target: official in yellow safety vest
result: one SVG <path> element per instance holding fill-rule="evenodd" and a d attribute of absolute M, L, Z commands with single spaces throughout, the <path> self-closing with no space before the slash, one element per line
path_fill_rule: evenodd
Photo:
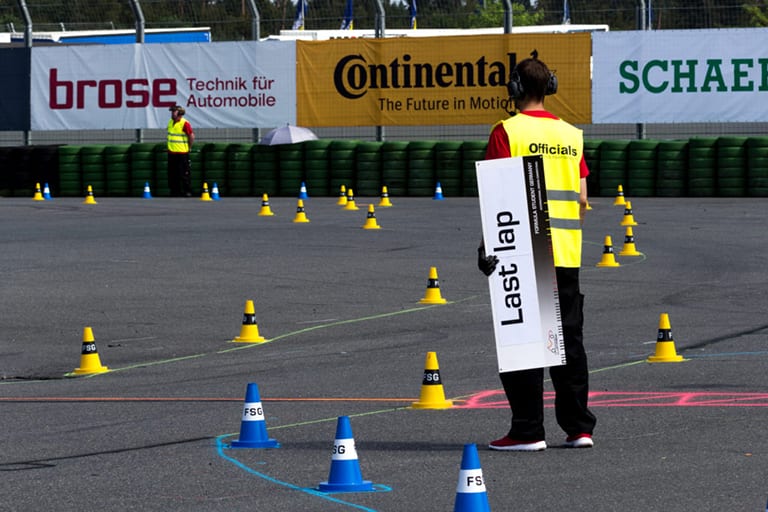
<path fill-rule="evenodd" d="M 170 194 L 173 198 L 183 196 L 192 197 L 190 153 L 195 137 L 191 124 L 184 117 L 185 109 L 178 105 L 170 107 L 171 116 L 167 128 L 167 142 L 168 160 L 167 175 Z"/>
<path fill-rule="evenodd" d="M 545 110 L 544 97 L 557 92 L 557 78 L 539 58 L 535 49 L 532 57 L 519 62 L 510 74 L 508 91 L 518 113 L 510 112 L 511 117 L 493 126 L 487 148 L 486 159 L 539 155 L 543 158 L 552 243 L 567 364 L 549 368 L 556 395 L 555 402 L 556 421 L 566 434 L 565 447 L 576 448 L 592 447 L 596 418 L 588 407 L 588 364 L 583 342 L 583 296 L 580 290 L 579 278 L 582 244 L 581 226 L 587 203 L 586 177 L 590 173 L 583 158 L 583 136 L 581 131 Z M 499 373 L 512 413 L 511 427 L 507 435 L 490 443 L 489 449 L 507 451 L 538 451 L 546 449 L 543 398 L 543 368 Z M 478 249 L 478 268 L 489 277 L 495 271 L 498 261 L 495 255 L 486 255 L 483 243 Z"/>

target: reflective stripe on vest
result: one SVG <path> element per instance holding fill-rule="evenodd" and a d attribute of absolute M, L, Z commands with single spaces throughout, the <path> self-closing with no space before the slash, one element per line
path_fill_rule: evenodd
<path fill-rule="evenodd" d="M 580 163 L 583 153 L 583 136 L 580 130 L 561 120 L 542 118 L 522 114 L 509 118 L 502 122 L 509 139 L 511 156 L 543 155 L 544 163 L 544 171 L 554 259 L 554 266 L 576 268 L 581 266 L 581 255 L 582 237 L 580 215 Z"/>
<path fill-rule="evenodd" d="M 183 131 L 187 120 L 183 119 L 175 123 L 174 123 L 172 119 L 168 121 L 167 134 L 167 145 L 168 151 L 175 153 L 188 153 L 189 151 L 188 135 Z"/>

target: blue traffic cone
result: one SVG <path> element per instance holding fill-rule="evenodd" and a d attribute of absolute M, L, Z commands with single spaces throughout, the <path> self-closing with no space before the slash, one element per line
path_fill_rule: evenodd
<path fill-rule="evenodd" d="M 211 192 L 211 199 L 215 201 L 221 200 L 220 199 L 220 198 L 218 186 L 216 182 L 214 182 L 213 185 Z"/>
<path fill-rule="evenodd" d="M 305 182 L 301 182 L 300 190 L 298 198 L 301 199 L 309 199 Z"/>
<path fill-rule="evenodd" d="M 43 193 L 43 199 L 46 200 L 51 200 L 53 199 L 50 192 L 49 184 L 47 182 L 44 184 Z"/>
<path fill-rule="evenodd" d="M 278 448 L 280 445 L 276 440 L 268 438 L 262 405 L 257 386 L 255 383 L 249 383 L 247 387 L 242 419 L 239 439 L 231 442 L 231 448 Z"/>
<path fill-rule="evenodd" d="M 152 196 L 150 188 L 149 182 L 145 182 L 145 184 L 143 190 L 143 196 L 141 196 L 145 199 L 152 199 Z"/>
<path fill-rule="evenodd" d="M 349 416 L 338 416 L 336 435 L 333 448 L 331 466 L 328 481 L 319 483 L 319 491 L 328 493 L 337 492 L 352 492 L 373 491 L 372 481 L 364 481 L 362 477 L 350 423 Z"/>
<path fill-rule="evenodd" d="M 435 200 L 443 200 L 444 198 L 441 185 L 439 181 L 438 181 L 436 185 L 435 192 L 433 198 Z"/>
<path fill-rule="evenodd" d="M 454 512 L 490 512 L 490 508 L 487 497 L 486 489 L 479 460 L 477 449 L 475 444 L 464 444 L 463 453 L 459 476 L 455 503 Z"/>

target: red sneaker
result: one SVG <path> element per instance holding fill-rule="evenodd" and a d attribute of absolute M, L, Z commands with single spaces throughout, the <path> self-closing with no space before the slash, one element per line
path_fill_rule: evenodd
<path fill-rule="evenodd" d="M 547 446 L 545 440 L 535 441 L 523 441 L 512 439 L 507 436 L 505 436 L 489 443 L 489 449 L 503 451 L 540 451 L 545 450 Z"/>
<path fill-rule="evenodd" d="M 594 446 L 594 443 L 591 434 L 583 433 L 571 436 L 567 436 L 564 446 L 568 448 L 590 448 Z"/>

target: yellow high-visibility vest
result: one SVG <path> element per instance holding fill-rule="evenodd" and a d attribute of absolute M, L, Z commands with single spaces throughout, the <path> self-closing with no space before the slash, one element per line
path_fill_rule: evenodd
<path fill-rule="evenodd" d="M 501 122 L 508 136 L 512 157 L 538 155 L 543 156 L 545 182 L 555 267 L 577 268 L 581 266 L 582 238 L 580 215 L 580 164 L 583 154 L 583 138 L 582 131 L 559 119 L 543 118 L 521 114 L 509 118 Z"/>
<path fill-rule="evenodd" d="M 168 151 L 175 153 L 189 153 L 189 142 L 188 135 L 183 130 L 186 123 L 186 119 L 182 119 L 175 123 L 172 119 L 168 121 L 167 134 L 167 145 Z"/>

